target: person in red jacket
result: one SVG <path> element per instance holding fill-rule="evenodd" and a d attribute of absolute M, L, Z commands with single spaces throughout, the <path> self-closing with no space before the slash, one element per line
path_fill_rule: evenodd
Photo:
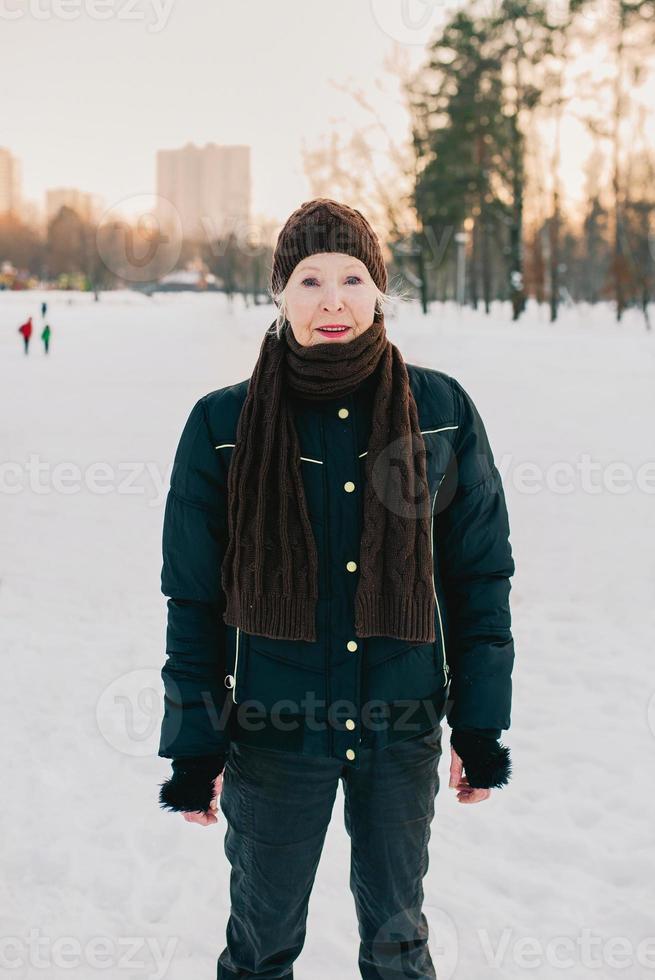
<path fill-rule="evenodd" d="M 24 343 L 24 351 L 26 355 L 28 353 L 29 343 L 30 338 L 32 334 L 32 317 L 30 316 L 27 321 L 20 326 L 17 331 L 23 335 Z"/>

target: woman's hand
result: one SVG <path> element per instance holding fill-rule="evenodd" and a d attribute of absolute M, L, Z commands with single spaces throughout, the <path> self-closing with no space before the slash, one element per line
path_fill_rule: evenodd
<path fill-rule="evenodd" d="M 217 798 L 222 786 L 222 776 L 226 761 L 226 753 L 222 751 L 204 756 L 172 758 L 172 776 L 160 785 L 159 802 L 162 809 L 183 813 L 191 817 L 191 822 L 197 822 L 203 825 L 216 822 Z"/>
<path fill-rule="evenodd" d="M 457 789 L 458 803 L 475 803 L 490 798 L 492 787 L 502 787 L 507 784 L 512 771 L 509 749 L 498 742 L 502 730 L 463 727 L 453 729 L 451 733 L 451 763 L 449 787 Z"/>
<path fill-rule="evenodd" d="M 485 788 L 474 788 L 470 786 L 467 778 L 463 773 L 463 763 L 461 758 L 457 754 L 451 744 L 451 759 L 449 787 L 458 790 L 457 797 L 459 803 L 477 803 L 490 797 L 491 793 L 491 789 Z"/>
<path fill-rule="evenodd" d="M 212 824 L 217 823 L 218 797 L 221 791 L 222 787 L 223 774 L 221 773 L 214 779 L 214 795 L 211 801 L 209 809 L 204 812 L 183 812 L 183 816 L 186 821 L 192 823 L 196 823 L 205 826 Z"/>

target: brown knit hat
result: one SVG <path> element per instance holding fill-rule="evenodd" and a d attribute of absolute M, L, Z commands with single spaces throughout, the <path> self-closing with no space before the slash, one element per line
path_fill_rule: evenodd
<path fill-rule="evenodd" d="M 316 198 L 303 204 L 288 218 L 279 235 L 274 253 L 271 277 L 271 291 L 276 294 L 282 291 L 295 267 L 301 260 L 313 254 L 325 252 L 340 252 L 354 256 L 366 265 L 374 282 L 383 293 L 387 290 L 387 273 L 378 238 L 366 218 L 357 210 L 328 198 Z"/>

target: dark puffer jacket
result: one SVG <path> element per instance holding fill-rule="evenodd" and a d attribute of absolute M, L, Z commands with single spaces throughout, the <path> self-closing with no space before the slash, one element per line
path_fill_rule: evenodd
<path fill-rule="evenodd" d="M 364 469 L 377 371 L 349 396 L 314 403 L 293 396 L 303 479 L 319 560 L 316 642 L 280 640 L 249 634 L 224 623 L 221 565 L 227 542 L 226 477 L 249 379 L 207 394 L 196 402 L 184 427 L 174 461 L 164 518 L 162 591 L 168 598 L 167 660 L 162 670 L 165 694 L 159 755 L 173 760 L 174 777 L 162 786 L 159 802 L 168 809 L 201 810 L 211 797 L 211 781 L 222 769 L 231 740 L 262 747 L 336 757 L 348 766 L 359 767 L 359 747 L 382 748 L 396 740 L 420 736 L 438 725 L 444 714 L 453 731 L 450 742 L 463 760 L 470 786 L 504 785 L 509 772 L 509 753 L 496 739 L 510 726 L 511 682 L 514 654 L 509 604 L 510 578 L 514 572 L 505 497 L 484 426 L 471 397 L 454 378 L 434 369 L 406 363 L 425 444 L 432 523 L 436 642 L 418 643 L 387 637 L 355 638 L 354 605 L 363 515 Z"/>

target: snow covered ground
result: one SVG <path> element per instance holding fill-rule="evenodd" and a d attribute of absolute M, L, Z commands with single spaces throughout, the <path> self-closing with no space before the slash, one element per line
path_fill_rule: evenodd
<path fill-rule="evenodd" d="M 1 435 L 0 612 L 3 784 L 0 966 L 14 978 L 165 977 L 170 980 L 213 979 L 229 911 L 228 864 L 223 851 L 224 821 L 205 829 L 157 808 L 158 785 L 169 773 L 169 763 L 157 757 L 166 603 L 159 591 L 161 521 L 172 456 L 188 411 L 201 394 L 249 376 L 274 308 L 229 308 L 221 295 L 160 294 L 150 299 L 128 291 L 94 297 L 67 293 L 0 293 L 0 431 Z M 407 359 L 454 374 L 472 395 L 484 419 L 505 485 L 517 569 L 511 593 L 516 650 L 512 728 L 503 735 L 512 752 L 514 775 L 509 785 L 478 805 L 462 806 L 448 787 L 447 732 L 425 890 L 432 951 L 440 980 L 534 977 L 642 978 L 655 975 L 655 833 L 654 829 L 655 673 L 653 666 L 655 551 L 655 341 L 634 313 L 617 326 L 608 308 L 574 308 L 553 326 L 536 307 L 517 325 L 502 306 L 491 317 L 436 304 L 427 318 L 410 305 L 388 320 L 388 334 Z M 307 942 L 295 969 L 298 980 L 355 980 L 358 933 L 348 882 L 349 856 L 340 789 L 310 904 Z M 36 330 L 28 358 L 16 329 L 29 313 L 40 328 L 39 305 L 46 298 L 53 340 L 46 358 Z"/>

